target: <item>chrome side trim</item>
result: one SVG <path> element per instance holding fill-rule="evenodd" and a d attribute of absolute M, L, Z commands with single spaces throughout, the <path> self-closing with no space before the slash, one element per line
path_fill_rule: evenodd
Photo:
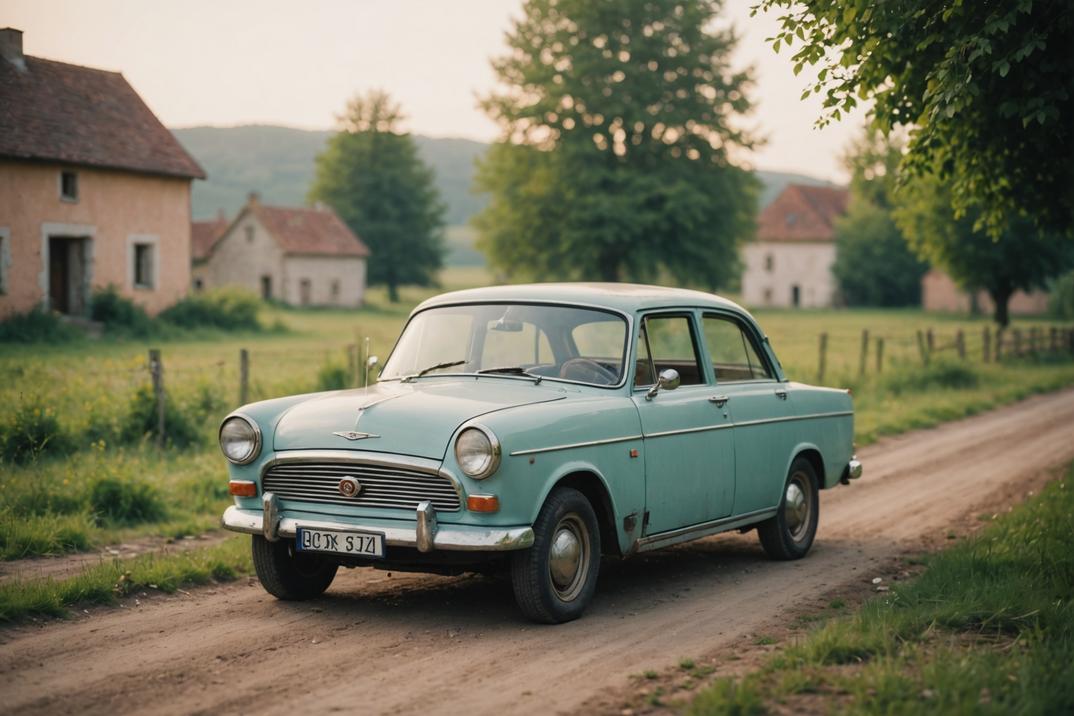
<path fill-rule="evenodd" d="M 636 542 L 636 551 L 641 552 L 650 551 L 662 548 L 758 522 L 773 516 L 777 513 L 778 508 L 767 508 L 736 516 L 732 516 L 643 537 Z"/>
<path fill-rule="evenodd" d="M 519 456 L 572 449 L 582 447 L 586 447 L 616 443 L 644 439 L 642 434 L 635 435 L 565 444 L 554 446 L 513 451 L 508 455 L 513 456 Z"/>
<path fill-rule="evenodd" d="M 644 438 L 647 439 L 693 433 L 727 429 L 735 427 L 734 423 L 729 422 L 723 424 L 673 430 L 650 433 L 645 435 Z"/>
<path fill-rule="evenodd" d="M 795 421 L 800 420 L 816 419 L 849 416 L 853 416 L 853 411 L 837 411 L 839 412 L 818 413 L 814 414 L 776 418 L 760 419 L 756 420 L 739 422 L 735 423 L 736 427 L 745 427 L 764 424 Z"/>
<path fill-rule="evenodd" d="M 433 542 L 434 549 L 457 551 L 508 551 L 528 548 L 533 545 L 534 535 L 531 527 L 483 527 L 456 525 L 438 526 Z M 283 516 L 278 522 L 277 537 L 294 538 L 298 525 L 314 529 L 337 530 L 367 530 L 383 534 L 388 546 L 418 547 L 416 528 L 412 523 L 401 526 L 384 525 L 386 521 L 380 520 L 363 524 L 321 519 L 297 519 Z M 245 510 L 235 506 L 229 506 L 220 521 L 225 529 L 248 534 L 263 534 L 263 513 L 256 510 Z"/>

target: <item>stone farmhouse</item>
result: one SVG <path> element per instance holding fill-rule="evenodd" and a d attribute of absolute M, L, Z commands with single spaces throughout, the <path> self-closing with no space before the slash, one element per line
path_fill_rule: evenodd
<path fill-rule="evenodd" d="M 238 286 L 254 292 L 266 300 L 278 300 L 289 305 L 355 307 L 362 305 L 366 286 L 366 262 L 370 252 L 364 243 L 328 207 L 296 208 L 263 205 L 256 194 L 251 194 L 247 203 L 235 219 L 229 222 L 222 216 L 210 221 L 194 222 L 192 250 L 194 290 L 225 286 Z"/>
<path fill-rule="evenodd" d="M 205 179 L 205 172 L 161 123 L 121 74 L 27 56 L 23 54 L 22 32 L 11 27 L 0 29 L 0 318 L 40 307 L 79 317 L 88 313 L 91 291 L 111 285 L 153 314 L 186 295 L 190 285 L 190 200 L 192 179 Z"/>
<path fill-rule="evenodd" d="M 742 300 L 746 305 L 757 307 L 801 307 L 816 308 L 833 306 L 837 302 L 838 290 L 832 270 L 836 255 L 834 222 L 847 209 L 848 191 L 841 188 L 790 184 L 759 215 L 756 239 L 743 248 Z"/>

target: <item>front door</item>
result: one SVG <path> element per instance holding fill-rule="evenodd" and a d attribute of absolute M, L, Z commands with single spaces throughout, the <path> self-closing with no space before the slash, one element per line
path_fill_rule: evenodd
<path fill-rule="evenodd" d="M 734 450 L 731 420 L 727 412 L 711 400 L 713 392 L 699 358 L 698 342 L 692 314 L 655 314 L 642 320 L 638 341 L 638 358 L 633 399 L 639 412 L 644 438 L 644 455 L 646 474 L 646 510 L 649 517 L 643 534 L 652 535 L 730 515 L 734 494 Z M 679 371 L 681 383 L 676 390 L 661 390 L 650 401 L 645 395 L 660 372 L 669 368 Z"/>
<path fill-rule="evenodd" d="M 80 237 L 48 237 L 48 287 L 49 309 L 71 315 L 82 315 L 87 312 L 88 304 L 89 268 L 88 263 L 89 239 Z"/>

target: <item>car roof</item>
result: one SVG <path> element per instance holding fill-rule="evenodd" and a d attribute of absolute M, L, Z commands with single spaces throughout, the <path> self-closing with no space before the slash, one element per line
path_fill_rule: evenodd
<path fill-rule="evenodd" d="M 731 309 L 743 314 L 749 315 L 740 305 L 716 295 L 694 290 L 628 283 L 604 283 L 562 282 L 496 286 L 448 292 L 428 299 L 415 308 L 414 313 L 434 306 L 478 302 L 551 302 L 567 304 L 578 304 L 606 308 L 627 313 L 654 308 L 693 307 Z"/>

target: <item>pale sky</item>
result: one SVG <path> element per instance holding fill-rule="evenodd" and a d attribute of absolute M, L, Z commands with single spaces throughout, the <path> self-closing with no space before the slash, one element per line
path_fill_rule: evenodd
<path fill-rule="evenodd" d="M 404 106 L 410 132 L 432 136 L 494 140 L 498 129 L 476 106 L 476 98 L 496 86 L 488 59 L 503 53 L 510 19 L 520 14 L 521 0 L 159 0 L 0 0 L 0 25 L 23 29 L 25 54 L 122 72 L 166 126 L 273 124 L 312 129 L 330 128 L 350 95 L 373 88 L 385 89 Z M 764 41 L 778 27 L 774 16 L 749 18 L 749 8 L 758 0 L 726 0 L 725 15 L 742 36 L 735 58 L 736 67 L 755 66 L 755 113 L 746 121 L 769 140 L 749 160 L 757 168 L 802 172 L 834 181 L 846 180 L 838 157 L 863 122 L 861 113 L 823 130 L 813 128 L 821 106 L 816 96 L 800 102 L 808 73 L 794 77 L 787 49 L 777 56 Z"/>

